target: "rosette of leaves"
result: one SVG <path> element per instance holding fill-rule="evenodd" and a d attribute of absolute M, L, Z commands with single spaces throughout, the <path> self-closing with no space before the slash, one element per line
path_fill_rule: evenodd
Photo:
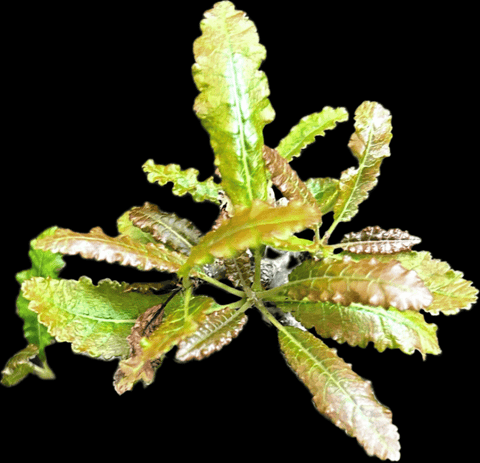
<path fill-rule="evenodd" d="M 452 315 L 475 304 L 478 291 L 458 272 L 425 251 L 411 250 L 420 240 L 399 229 L 385 230 L 375 226 L 349 234 L 338 245 L 327 242 L 338 223 L 350 221 L 377 183 L 382 162 L 390 155 L 391 113 L 377 102 L 365 101 L 356 109 L 354 129 L 348 145 L 357 163 L 336 178 L 312 178 L 303 182 L 289 163 L 309 145 L 349 117 L 345 109 L 327 107 L 300 120 L 275 148 L 267 147 L 262 129 L 274 119 L 266 76 L 259 68 L 266 54 L 253 23 L 229 1 L 221 1 L 206 13 L 201 25 L 202 34 L 194 43 L 193 77 L 199 93 L 193 108 L 209 136 L 220 180 L 199 181 L 196 169 L 183 170 L 177 165 L 157 165 L 151 159 L 143 165 L 150 182 L 173 183 L 173 194 L 190 194 L 195 202 L 210 201 L 219 206 L 219 217 L 203 236 L 192 222 L 149 203 L 131 209 L 118 218 L 118 236 L 108 236 L 98 227 L 85 234 L 53 227 L 31 242 L 32 269 L 16 276 L 22 287 L 17 306 L 24 323 L 27 347 L 12 357 L 3 370 L 2 384 L 13 385 L 30 373 L 46 378 L 54 377 L 46 362 L 45 348 L 54 341 L 71 343 L 73 351 L 96 358 L 120 360 L 113 382 L 119 395 L 132 389 L 138 381 L 148 386 L 161 371 L 161 365 L 174 347 L 176 361 L 200 360 L 220 350 L 238 336 L 247 320 L 247 311 L 256 307 L 277 330 L 280 349 L 288 364 L 312 394 L 315 408 L 362 445 L 368 455 L 395 461 L 400 458 L 399 433 L 392 420 L 392 412 L 375 397 L 371 383 L 355 373 L 320 337 L 365 348 L 371 342 L 376 350 L 397 349 L 409 355 L 418 350 L 423 357 L 440 354 L 436 325 L 425 321 L 423 313 Z M 158 283 L 102 281 L 95 284 L 86 276 L 74 281 L 60 278 L 59 272 L 64 264 L 61 255 L 75 255 L 158 273 Z M 233 302 L 221 305 L 213 298 L 197 294 L 201 284 L 211 284 L 231 294 Z M 324 235 L 319 234 L 323 216 L 332 212 L 334 221 Z M 308 228 L 315 232 L 311 241 L 294 235 Z M 284 196 L 276 202 L 273 185 Z M 271 258 L 272 249 L 279 257 Z"/>

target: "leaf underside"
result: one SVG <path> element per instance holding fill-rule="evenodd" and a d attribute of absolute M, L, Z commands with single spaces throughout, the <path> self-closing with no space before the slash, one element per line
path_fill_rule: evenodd
<path fill-rule="evenodd" d="M 279 333 L 280 348 L 291 368 L 305 384 L 312 394 L 314 403 L 319 412 L 325 416 L 349 435 L 356 438 L 370 456 L 374 455 L 383 460 L 388 459 L 395 461 L 400 460 L 400 451 L 399 436 L 396 426 L 392 424 L 392 413 L 388 408 L 379 403 L 374 394 L 370 381 L 365 380 L 353 372 L 350 365 L 337 356 L 335 349 L 331 349 L 310 333 L 294 327 L 284 327 Z"/>

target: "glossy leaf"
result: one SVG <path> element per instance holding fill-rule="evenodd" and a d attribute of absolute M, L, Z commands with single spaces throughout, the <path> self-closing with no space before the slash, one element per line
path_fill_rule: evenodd
<path fill-rule="evenodd" d="M 334 129 L 337 123 L 348 120 L 348 114 L 345 108 L 338 108 L 334 109 L 330 107 L 326 107 L 320 112 L 303 117 L 297 125 L 292 128 L 290 132 L 280 143 L 276 149 L 280 155 L 288 161 L 290 161 L 295 157 L 299 156 L 304 148 L 315 141 L 315 136 L 323 136 L 326 130 Z"/>
<path fill-rule="evenodd" d="M 21 350 L 10 359 L 2 371 L 2 378 L 1 383 L 5 386 L 12 386 L 17 384 L 25 378 L 29 374 L 34 374 L 43 379 L 55 379 L 55 375 L 46 363 L 47 362 L 42 362 L 41 367 L 31 360 L 38 358 L 40 352 L 38 346 L 34 344 L 29 344 L 26 348 Z"/>
<path fill-rule="evenodd" d="M 209 201 L 220 205 L 219 195 L 220 191 L 220 186 L 213 181 L 213 176 L 202 182 L 198 180 L 199 171 L 193 168 L 182 170 L 180 166 L 176 164 L 162 165 L 157 165 L 151 158 L 143 166 L 143 170 L 148 174 L 147 178 L 150 183 L 157 183 L 163 186 L 170 182 L 173 183 L 172 193 L 178 196 L 182 196 L 189 193 L 196 202 L 200 202 Z"/>
<path fill-rule="evenodd" d="M 194 42 L 194 55 L 196 61 L 192 69 L 194 81 L 200 93 L 195 101 L 194 109 L 202 124 L 209 134 L 211 145 L 215 154 L 215 163 L 218 167 L 222 180 L 221 185 L 231 200 L 234 206 L 239 205 L 251 206 L 255 199 L 268 200 L 266 168 L 262 157 L 263 139 L 263 127 L 274 119 L 274 112 L 268 99 L 269 89 L 265 74 L 257 69 L 266 55 L 265 48 L 260 44 L 255 26 L 243 12 L 235 10 L 231 2 L 217 2 L 212 10 L 207 11 L 200 25 L 203 34 Z"/>
<path fill-rule="evenodd" d="M 118 394 L 122 394 L 132 388 L 135 383 L 141 380 L 146 386 L 154 381 L 154 363 L 162 359 L 164 355 L 183 340 L 193 335 L 204 321 L 209 311 L 215 303 L 212 299 L 204 296 L 186 297 L 179 293 L 165 306 L 161 323 L 151 334 L 146 334 L 138 340 L 139 350 L 132 353 L 129 358 L 121 361 L 115 376 L 115 388 Z"/>
<path fill-rule="evenodd" d="M 184 362 L 194 359 L 200 360 L 211 355 L 230 343 L 235 338 L 238 336 L 247 321 L 247 316 L 243 313 L 235 309 L 225 308 L 214 312 L 207 316 L 203 323 L 199 325 L 197 331 L 191 336 L 183 340 L 179 343 L 175 359 Z"/>
<path fill-rule="evenodd" d="M 449 264 L 440 260 L 433 259 L 430 253 L 425 251 L 419 252 L 410 251 L 397 254 L 393 257 L 400 262 L 404 268 L 415 271 L 423 281 L 425 285 L 429 290 L 433 297 L 432 303 L 423 310 L 433 315 L 438 315 L 440 312 L 446 315 L 451 315 L 456 314 L 461 310 L 467 310 L 471 308 L 473 304 L 477 302 L 478 296 L 478 289 L 473 286 L 472 282 L 463 278 L 463 273 L 452 269 Z M 363 260 L 365 256 L 344 253 L 355 260 Z M 379 255 L 374 257 L 385 262 L 389 262 L 389 256 L 383 256 Z"/>
<path fill-rule="evenodd" d="M 154 269 L 175 273 L 187 259 L 184 255 L 168 248 L 161 243 L 144 243 L 134 240 L 125 234 L 117 237 L 112 237 L 105 235 L 101 228 L 97 227 L 86 234 L 74 232 L 66 229 L 57 229 L 54 235 L 39 240 L 36 244 L 36 249 L 47 250 L 72 255 L 79 254 L 83 257 L 100 261 L 104 260 L 110 263 L 118 263 L 125 266 L 132 266 L 144 270 Z"/>
<path fill-rule="evenodd" d="M 411 250 L 412 246 L 421 242 L 420 238 L 410 235 L 407 231 L 403 231 L 397 228 L 394 229 L 384 230 L 377 226 L 373 227 L 367 227 L 359 232 L 352 232 L 344 236 L 340 243 L 347 250 L 352 253 L 359 254 L 394 254 L 404 251 Z"/>
<path fill-rule="evenodd" d="M 311 178 L 304 183 L 314 197 L 323 215 L 327 214 L 329 212 L 333 211 L 334 207 L 339 195 L 339 180 L 331 178 Z"/>
<path fill-rule="evenodd" d="M 78 281 L 37 277 L 24 282 L 22 286 L 26 299 L 30 300 L 29 309 L 37 313 L 39 321 L 47 327 L 49 332 L 58 341 L 72 343 L 73 352 L 86 354 L 93 357 L 101 357 L 106 360 L 116 357 L 124 357 L 128 355 L 129 349 L 127 338 L 138 317 L 147 309 L 164 301 L 169 295 L 148 295 L 124 291 L 129 285 L 107 279 L 100 281 L 96 287 L 88 277 L 81 277 Z"/>
<path fill-rule="evenodd" d="M 425 360 L 427 354 L 437 355 L 441 353 L 437 337 L 437 325 L 426 323 L 422 313 L 411 310 L 400 311 L 391 306 L 387 311 L 381 307 L 375 307 L 357 303 L 353 303 L 348 306 L 326 302 L 304 300 L 300 301 L 280 301 L 275 304 L 284 311 L 291 312 L 300 323 L 307 328 L 314 328 L 319 336 L 333 339 L 340 343 L 346 342 L 350 345 L 365 348 L 370 341 L 379 352 L 383 352 L 386 348 L 393 349 L 397 348 L 407 354 L 413 354 L 417 349 Z"/>
<path fill-rule="evenodd" d="M 237 256 L 230 259 L 224 259 L 223 263 L 225 267 L 225 276 L 232 282 L 234 286 L 239 287 L 251 286 L 254 281 L 254 264 L 252 254 L 248 249 Z"/>
<path fill-rule="evenodd" d="M 277 151 L 266 146 L 263 146 L 263 155 L 267 168 L 271 175 L 271 181 L 289 201 L 298 201 L 313 207 L 317 209 L 317 202 L 315 198 L 307 187 L 290 165 L 283 157 L 279 155 Z"/>
<path fill-rule="evenodd" d="M 130 219 L 130 213 L 132 212 L 133 208 L 124 213 L 117 221 L 117 229 L 120 235 L 128 236 L 135 241 L 139 243 L 145 244 L 152 243 L 157 243 L 157 241 L 152 234 L 135 226 Z"/>
<path fill-rule="evenodd" d="M 133 208 L 130 214 L 130 219 L 135 226 L 152 235 L 156 240 L 166 244 L 173 249 L 188 255 L 192 247 L 198 243 L 201 233 L 189 220 L 179 218 L 176 214 L 163 212 L 155 205 L 147 202 L 141 207 Z"/>
<path fill-rule="evenodd" d="M 382 160 L 390 155 L 389 143 L 392 137 L 391 130 L 392 129 L 390 112 L 375 102 L 366 101 L 357 108 L 355 115 L 355 131 L 351 138 L 348 146 L 359 163 L 358 169 L 350 168 L 342 173 L 339 186 L 340 191 L 338 199 L 334 207 L 334 220 L 347 222 L 358 212 L 358 205 L 365 200 L 378 181 L 378 177 Z"/>
<path fill-rule="evenodd" d="M 352 371 L 351 366 L 338 357 L 335 349 L 331 349 L 310 333 L 294 327 L 284 327 L 279 333 L 280 347 L 290 367 L 305 384 L 312 394 L 314 403 L 319 412 L 330 420 L 349 435 L 356 438 L 370 456 L 375 456 L 383 460 L 388 459 L 397 462 L 400 458 L 400 451 L 399 436 L 396 426 L 392 424 L 392 412 L 376 399 L 370 382 L 364 379 Z"/>
<path fill-rule="evenodd" d="M 289 282 L 273 292 L 275 296 L 284 295 L 286 300 L 299 301 L 305 300 L 337 303 L 346 306 L 356 303 L 387 308 L 394 307 L 401 311 L 410 309 L 417 310 L 424 309 L 432 303 L 432 296 L 415 271 L 406 270 L 400 263 L 394 260 L 387 262 L 380 262 L 375 259 L 355 261 L 347 257 L 340 261 L 335 259 L 317 262 L 312 260 L 306 261 L 292 271 L 289 277 Z M 265 298 L 269 298 L 269 294 L 265 294 Z"/>
<path fill-rule="evenodd" d="M 275 243 L 286 239 L 294 233 L 310 227 L 317 223 L 320 217 L 318 210 L 307 205 L 292 202 L 284 207 L 272 207 L 266 203 L 256 200 L 251 207 L 238 208 L 234 216 L 224 221 L 217 229 L 206 234 L 200 241 L 197 246 L 193 248 L 188 260 L 178 273 L 179 277 L 186 277 L 194 265 L 210 263 L 215 258 L 230 258 L 249 248 L 254 248 L 262 244 L 275 246 Z"/>

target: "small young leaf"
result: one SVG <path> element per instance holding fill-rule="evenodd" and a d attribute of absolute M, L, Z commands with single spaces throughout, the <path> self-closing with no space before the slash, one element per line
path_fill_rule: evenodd
<path fill-rule="evenodd" d="M 320 218 L 320 213 L 315 207 L 291 201 L 286 207 L 272 207 L 263 201 L 255 200 L 251 207 L 238 207 L 234 216 L 226 220 L 215 230 L 210 232 L 203 236 L 198 245 L 194 247 L 186 263 L 178 273 L 179 277 L 186 277 L 194 265 L 212 262 L 214 258 L 230 258 L 249 248 L 254 248 L 263 243 L 275 247 L 276 243 L 286 239 L 294 233 L 317 224 Z"/>
<path fill-rule="evenodd" d="M 290 274 L 288 283 L 274 290 L 274 294 L 286 296 L 286 300 L 301 301 L 305 298 L 311 301 L 333 302 L 346 306 L 355 303 L 383 307 L 387 309 L 392 306 L 402 311 L 410 309 L 415 310 L 425 309 L 432 301 L 432 296 L 415 271 L 408 271 L 398 262 L 394 260 L 387 263 L 378 261 L 374 258 L 357 262 L 347 257 L 341 261 L 335 260 L 325 260 L 318 262 L 312 260 L 306 261 L 294 269 Z M 266 293 L 265 298 L 270 297 Z"/>
<path fill-rule="evenodd" d="M 179 218 L 175 213 L 166 213 L 162 211 L 156 206 L 147 202 L 141 207 L 133 208 L 130 213 L 130 219 L 135 226 L 150 234 L 157 240 L 166 244 L 175 250 L 183 253 L 189 255 L 192 247 L 198 243 L 201 233 L 189 220 Z"/>
<path fill-rule="evenodd" d="M 323 342 L 307 331 L 303 331 L 294 327 L 284 327 L 279 333 L 280 347 L 290 367 L 305 384 L 312 394 L 314 403 L 319 412 L 352 437 L 356 438 L 370 456 L 376 456 L 382 460 L 389 459 L 397 462 L 400 458 L 400 452 L 399 435 L 396 426 L 392 424 L 392 413 L 388 408 L 379 403 L 374 394 L 371 383 L 353 372 L 350 365 L 337 356 L 335 349 L 330 349 Z"/>
<path fill-rule="evenodd" d="M 199 171 L 193 168 L 182 170 L 180 166 L 176 164 L 162 165 L 157 165 L 151 158 L 143 166 L 143 170 L 148 173 L 147 180 L 152 183 L 157 183 L 163 186 L 169 182 L 173 183 L 172 193 L 178 196 L 182 196 L 189 193 L 196 202 L 200 202 L 209 201 L 220 205 L 219 194 L 221 190 L 219 185 L 215 183 L 212 176 L 201 183 L 198 179 Z"/>
<path fill-rule="evenodd" d="M 348 120 L 348 112 L 343 108 L 338 108 L 334 109 L 330 107 L 326 107 L 320 112 L 303 117 L 299 123 L 291 129 L 290 133 L 282 140 L 276 149 L 281 156 L 287 161 L 291 161 L 295 157 L 299 156 L 304 148 L 315 141 L 315 136 L 323 136 L 326 130 L 335 128 L 337 123 Z"/>
<path fill-rule="evenodd" d="M 413 247 L 412 246 L 421 242 L 420 238 L 410 235 L 407 231 L 403 231 L 397 228 L 386 231 L 377 226 L 373 227 L 367 227 L 359 232 L 353 232 L 345 235 L 340 244 L 350 252 L 357 254 L 393 254 L 409 250 Z"/>
<path fill-rule="evenodd" d="M 427 353 L 437 355 L 441 353 L 436 333 L 438 328 L 435 324 L 426 323 L 422 313 L 411 310 L 400 311 L 391 306 L 388 310 L 358 303 L 353 303 L 348 306 L 326 302 L 304 300 L 302 301 L 279 301 L 274 304 L 285 312 L 291 312 L 300 323 L 307 328 L 315 328 L 317 334 L 324 338 L 331 338 L 340 343 L 346 342 L 350 345 L 365 348 L 369 342 L 373 342 L 374 346 L 381 353 L 387 348 L 393 349 L 397 348 L 407 354 L 413 354 L 416 349 L 420 352 L 425 361 Z"/>
<path fill-rule="evenodd" d="M 105 235 L 101 228 L 96 227 L 87 234 L 74 232 L 66 229 L 57 229 L 53 235 L 37 241 L 35 248 L 72 255 L 79 254 L 83 257 L 100 261 L 105 260 L 110 263 L 118 262 L 120 265 L 137 267 L 141 270 L 149 270 L 153 269 L 175 273 L 187 259 L 185 255 L 169 249 L 161 243 L 144 243 L 134 240 L 127 235 L 121 235 L 117 237 L 112 237 Z"/>
<path fill-rule="evenodd" d="M 355 115 L 355 130 L 348 145 L 354 156 L 358 159 L 359 165 L 358 169 L 350 168 L 343 172 L 340 179 L 340 193 L 334 208 L 334 217 L 336 221 L 349 221 L 358 211 L 358 205 L 368 197 L 369 192 L 377 183 L 383 158 L 390 156 L 389 143 L 392 137 L 391 130 L 391 119 L 390 112 L 377 103 L 366 101 L 357 108 Z"/>
<path fill-rule="evenodd" d="M 134 225 L 130 219 L 130 214 L 133 208 L 124 213 L 117 221 L 117 229 L 119 234 L 130 237 L 130 238 L 139 243 L 145 244 L 152 243 L 157 243 L 157 241 L 152 234 L 140 229 Z"/>
<path fill-rule="evenodd" d="M 266 146 L 263 146 L 263 155 L 267 168 L 271 175 L 271 181 L 289 201 L 298 201 L 311 206 L 317 209 L 317 201 L 310 191 L 285 159 L 279 155 L 277 151 Z"/>
<path fill-rule="evenodd" d="M 237 337 L 247 321 L 247 316 L 235 309 L 226 308 L 214 312 L 207 316 L 204 322 L 200 324 L 196 332 L 191 336 L 181 341 L 178 345 L 178 348 L 175 359 L 183 362 L 194 359 L 200 360 L 218 351 Z"/>
<path fill-rule="evenodd" d="M 39 349 L 37 345 L 33 344 L 29 344 L 28 346 L 17 353 L 8 361 L 5 367 L 2 371 L 2 377 L 1 384 L 9 387 L 17 384 L 25 378 L 29 374 L 35 374 L 42 379 L 55 379 L 55 376 L 52 371 L 45 362 L 42 362 L 42 367 L 30 361 L 39 356 Z"/>
<path fill-rule="evenodd" d="M 74 352 L 107 359 L 114 357 L 124 357 L 128 355 L 129 349 L 127 338 L 138 317 L 147 309 L 164 301 L 169 295 L 146 295 L 133 292 L 124 292 L 129 284 L 115 282 L 107 279 L 100 281 L 96 287 L 88 277 L 82 277 L 78 281 L 37 277 L 23 282 L 22 289 L 26 299 L 30 300 L 29 309 L 38 314 L 39 322 L 47 326 L 49 333 L 59 341 L 64 341 L 72 343 L 72 348 Z"/>
<path fill-rule="evenodd" d="M 120 362 L 119 367 L 115 375 L 115 388 L 118 394 L 122 394 L 132 388 L 135 383 L 141 380 L 147 385 L 153 382 L 155 373 L 153 365 L 175 346 L 188 337 L 194 334 L 206 318 L 208 312 L 215 303 L 213 299 L 204 296 L 184 297 L 180 292 L 165 306 L 160 325 L 151 334 L 143 336 L 138 342 L 139 349 L 133 353 L 129 358 Z"/>
<path fill-rule="evenodd" d="M 306 187 L 308 188 L 314 197 L 323 215 L 324 215 L 333 210 L 339 194 L 339 180 L 331 178 L 310 178 L 305 183 Z"/>
<path fill-rule="evenodd" d="M 251 252 L 248 250 L 235 257 L 230 259 L 224 259 L 223 263 L 225 267 L 225 276 L 237 287 L 251 286 L 254 281 L 254 270 L 252 256 Z"/>
<path fill-rule="evenodd" d="M 200 92 L 195 101 L 194 109 L 202 124 L 210 136 L 210 142 L 215 154 L 215 163 L 218 167 L 222 180 L 221 185 L 235 206 L 240 205 L 250 206 L 255 199 L 268 200 L 266 168 L 262 157 L 263 139 L 263 127 L 274 119 L 274 112 L 268 99 L 269 89 L 265 74 L 257 69 L 266 55 L 265 48 L 260 44 L 255 25 L 246 17 L 245 13 L 235 10 L 232 2 L 224 1 L 215 4 L 213 9 L 206 12 L 201 24 L 202 34 L 194 43 L 195 64 L 192 69 L 195 83 Z"/>

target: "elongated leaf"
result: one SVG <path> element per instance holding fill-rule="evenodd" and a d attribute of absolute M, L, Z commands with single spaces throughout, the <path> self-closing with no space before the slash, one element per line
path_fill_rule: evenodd
<path fill-rule="evenodd" d="M 368 197 L 369 192 L 377 183 L 383 158 L 390 156 L 389 143 L 392 137 L 391 130 L 391 119 L 390 112 L 377 103 L 366 101 L 357 108 L 355 115 L 355 130 L 348 145 L 354 156 L 358 159 L 359 165 L 358 169 L 350 168 L 343 172 L 340 179 L 340 193 L 334 208 L 334 220 L 347 222 L 358 212 L 358 205 Z"/>
<path fill-rule="evenodd" d="M 348 120 L 348 114 L 345 108 L 338 108 L 334 109 L 330 107 L 326 107 L 320 112 L 303 117 L 297 125 L 292 128 L 290 132 L 280 143 L 276 149 L 280 155 L 288 161 L 290 161 L 295 157 L 299 156 L 304 148 L 315 141 L 315 136 L 324 136 L 326 130 L 335 128 L 337 123 Z"/>
<path fill-rule="evenodd" d="M 196 202 L 200 202 L 209 201 L 220 205 L 219 194 L 221 190 L 220 186 L 214 182 L 213 177 L 201 182 L 198 179 L 199 171 L 193 168 L 182 170 L 180 166 L 176 164 L 162 165 L 157 165 L 151 158 L 143 165 L 143 169 L 147 174 L 148 181 L 152 183 L 157 183 L 163 186 L 170 182 L 173 183 L 172 193 L 178 196 L 182 196 L 189 193 Z"/>
<path fill-rule="evenodd" d="M 194 359 L 199 360 L 209 356 L 213 353 L 218 351 L 238 336 L 247 321 L 247 316 L 237 310 L 226 308 L 214 312 L 207 316 L 204 322 L 200 324 L 196 332 L 191 336 L 181 341 L 178 345 L 178 348 L 175 359 L 183 362 Z"/>
<path fill-rule="evenodd" d="M 130 213 L 132 212 L 133 208 L 124 213 L 117 221 L 117 229 L 120 235 L 128 236 L 136 242 L 144 244 L 153 243 L 157 243 L 157 241 L 152 234 L 135 226 L 130 219 Z"/>
<path fill-rule="evenodd" d="M 456 271 L 451 268 L 448 263 L 433 258 L 429 252 L 403 252 L 395 255 L 394 258 L 401 263 L 403 267 L 409 270 L 414 270 L 420 277 L 433 296 L 433 300 L 431 304 L 423 310 L 433 315 L 438 315 L 440 312 L 446 315 L 451 315 L 456 314 L 461 310 L 469 310 L 473 304 L 477 302 L 478 289 L 473 286 L 471 281 L 465 280 L 462 272 Z M 343 253 L 353 259 L 359 261 L 365 259 L 366 256 Z M 377 255 L 375 258 L 382 261 L 387 262 L 392 258 L 388 256 Z"/>
<path fill-rule="evenodd" d="M 188 255 L 192 247 L 198 243 L 201 233 L 191 222 L 186 219 L 182 219 L 173 213 L 166 213 L 162 211 L 156 206 L 147 202 L 141 207 L 133 208 L 130 214 L 130 219 L 135 226 L 151 234 L 156 240 L 164 243 L 173 249 Z"/>
<path fill-rule="evenodd" d="M 339 180 L 331 178 L 310 178 L 305 183 L 306 186 L 310 191 L 314 197 L 323 215 L 327 214 L 329 212 L 333 211 L 334 207 L 339 195 Z"/>
<path fill-rule="evenodd" d="M 396 426 L 392 424 L 392 411 L 377 401 L 370 383 L 352 371 L 351 366 L 338 357 L 335 349 L 331 349 L 310 333 L 294 327 L 284 327 L 279 333 L 280 347 L 290 367 L 305 384 L 313 395 L 313 401 L 319 412 L 330 420 L 349 435 L 356 438 L 370 456 L 376 456 L 382 460 L 389 459 L 397 462 L 400 458 L 400 452 L 399 435 Z"/>
<path fill-rule="evenodd" d="M 25 281 L 34 277 L 45 277 L 58 278 L 61 271 L 66 264 L 60 254 L 36 249 L 35 247 L 38 240 L 53 235 L 58 227 L 51 227 L 43 232 L 35 239 L 30 242 L 30 247 L 29 256 L 32 263 L 31 269 L 20 272 L 15 276 L 20 285 Z M 24 297 L 21 290 L 17 300 L 17 313 L 24 321 L 24 335 L 28 342 L 38 347 L 38 357 L 42 362 L 46 361 L 44 349 L 53 341 L 53 337 L 48 333 L 46 327 L 38 323 L 37 315 L 27 308 L 29 303 Z"/>
<path fill-rule="evenodd" d="M 102 228 L 96 227 L 87 234 L 74 232 L 66 229 L 57 229 L 54 235 L 43 238 L 36 243 L 36 248 L 71 255 L 79 254 L 83 257 L 100 261 L 105 260 L 110 263 L 116 262 L 122 265 L 136 267 L 142 270 L 149 270 L 153 269 L 175 273 L 187 259 L 185 255 L 169 249 L 161 243 L 144 243 L 134 240 L 128 236 L 122 235 L 115 237 L 110 237 L 103 233 Z"/>
<path fill-rule="evenodd" d="M 289 277 L 289 282 L 276 290 L 273 294 L 286 296 L 286 300 L 301 301 L 305 298 L 312 301 L 332 302 L 347 306 L 353 303 L 357 303 L 387 308 L 394 307 L 401 311 L 410 309 L 418 311 L 427 307 L 432 301 L 432 296 L 415 271 L 406 270 L 398 261 L 380 262 L 375 259 L 355 261 L 347 257 L 341 260 L 306 261 L 292 271 Z"/>
<path fill-rule="evenodd" d="M 304 204 L 293 202 L 284 207 L 273 207 L 262 201 L 256 200 L 251 207 L 238 208 L 234 216 L 226 220 L 215 230 L 208 233 L 202 238 L 197 246 L 193 248 L 188 260 L 178 273 L 179 277 L 186 277 L 194 265 L 212 262 L 214 258 L 230 258 L 247 249 L 256 247 L 263 243 L 275 247 L 275 242 L 285 240 L 294 233 L 313 226 L 320 218 L 320 214 L 317 209 Z"/>
<path fill-rule="evenodd" d="M 284 158 L 279 155 L 277 151 L 266 146 L 263 147 L 263 155 L 267 168 L 271 175 L 271 180 L 272 182 L 288 200 L 302 202 L 311 206 L 317 209 L 317 202 L 315 198 L 307 187 L 290 165 Z"/>
<path fill-rule="evenodd" d="M 196 62 L 192 69 L 195 83 L 200 93 L 195 101 L 194 109 L 202 124 L 210 136 L 210 142 L 215 154 L 215 163 L 218 167 L 222 180 L 221 185 L 235 206 L 240 205 L 250 206 L 255 199 L 268 200 L 266 168 L 262 157 L 263 139 L 263 127 L 274 119 L 274 112 L 268 99 L 269 89 L 265 74 L 257 69 L 266 55 L 265 48 L 260 44 L 255 26 L 243 12 L 235 10 L 231 2 L 223 1 L 215 4 L 213 9 L 206 12 L 201 24 L 202 35 L 194 42 L 194 53 Z"/>
<path fill-rule="evenodd" d="M 146 295 L 133 292 L 124 292 L 129 284 L 112 281 L 107 279 L 100 281 L 96 287 L 88 277 L 82 277 L 79 281 L 36 277 L 23 283 L 22 287 L 26 299 L 30 300 L 29 309 L 38 314 L 39 322 L 47 326 L 50 334 L 55 337 L 57 341 L 64 341 L 72 343 L 73 352 L 86 354 L 93 357 L 101 357 L 106 360 L 116 357 L 125 357 L 129 352 L 127 338 L 138 317 L 147 309 L 164 301 L 169 295 Z"/>
<path fill-rule="evenodd" d="M 223 261 L 225 268 L 225 275 L 234 285 L 238 287 L 251 286 L 254 281 L 254 263 L 252 259 L 252 253 L 248 250 L 235 257 L 230 259 L 224 259 Z"/>
<path fill-rule="evenodd" d="M 138 342 L 139 349 L 133 355 L 119 363 L 119 367 L 115 375 L 115 388 L 118 394 L 122 394 L 132 388 L 135 383 L 141 380 L 147 385 L 152 383 L 154 379 L 154 363 L 162 359 L 164 355 L 183 340 L 195 333 L 200 325 L 204 322 L 209 310 L 215 304 L 213 299 L 204 296 L 200 296 L 188 298 L 179 293 L 165 306 L 161 323 L 151 334 L 143 336 Z"/>
<path fill-rule="evenodd" d="M 417 349 L 425 361 L 427 353 L 437 355 L 441 353 L 436 333 L 438 328 L 435 324 L 426 323 L 422 313 L 410 310 L 399 311 L 391 306 L 387 311 L 380 307 L 375 307 L 352 302 L 348 307 L 333 303 L 302 300 L 304 301 L 284 301 L 276 302 L 276 305 L 284 311 L 291 312 L 300 323 L 307 328 L 314 327 L 318 335 L 325 338 L 331 338 L 340 343 L 346 342 L 350 345 L 365 348 L 369 342 L 373 343 L 375 348 L 381 353 L 387 348 L 393 349 L 397 348 L 407 354 L 412 354 Z"/>
<path fill-rule="evenodd" d="M 12 386 L 17 384 L 25 378 L 29 374 L 34 374 L 43 379 L 55 379 L 55 375 L 46 363 L 45 361 L 41 363 L 41 367 L 32 361 L 32 360 L 39 357 L 40 352 L 38 346 L 34 344 L 29 344 L 29 345 L 10 358 L 2 372 L 2 377 L 1 384 L 8 386 Z"/>
<path fill-rule="evenodd" d="M 345 235 L 340 244 L 351 253 L 360 254 L 392 254 L 410 250 L 412 246 L 421 242 L 420 238 L 410 235 L 407 231 L 403 231 L 397 228 L 386 231 L 377 226 L 373 227 L 367 227 L 359 232 L 353 232 Z"/>

